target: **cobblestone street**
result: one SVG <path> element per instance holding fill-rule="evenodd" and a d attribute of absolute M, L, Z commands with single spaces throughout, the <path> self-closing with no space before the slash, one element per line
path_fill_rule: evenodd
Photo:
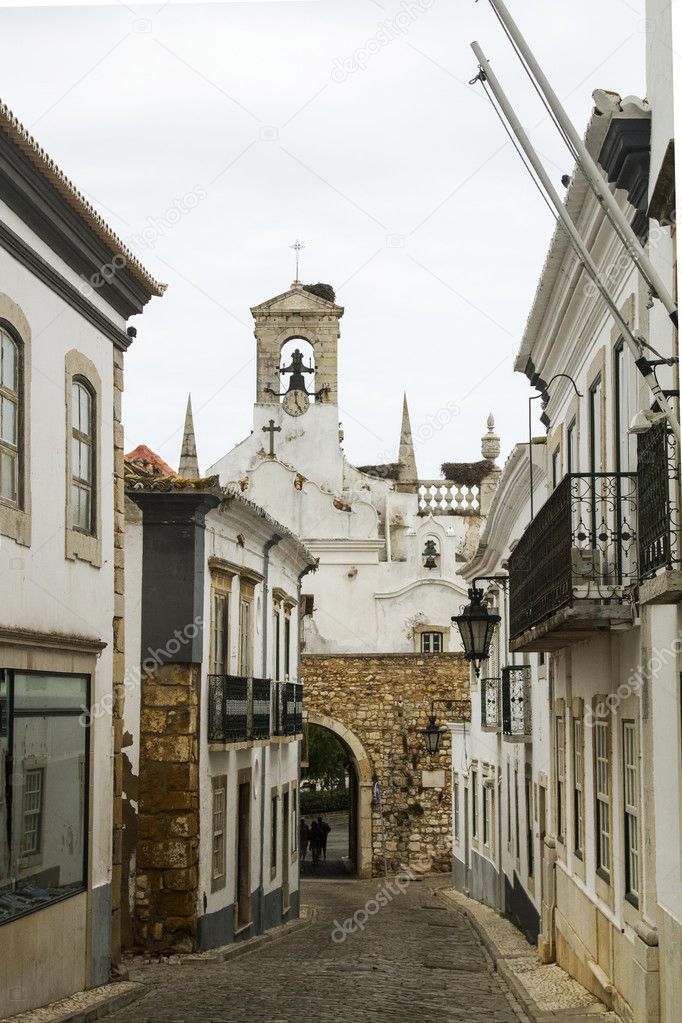
<path fill-rule="evenodd" d="M 342 923 L 374 897 L 381 884 L 378 880 L 363 882 L 307 881 L 303 887 L 303 902 L 317 911 L 313 923 L 239 957 L 222 963 L 197 961 L 145 967 L 141 977 L 151 990 L 142 999 L 109 1017 L 112 1023 L 267 1023 L 359 1023 L 363 1021 L 420 1021 L 431 1018 L 462 1023 L 515 1023 L 522 1018 L 514 1009 L 499 978 L 493 973 L 480 943 L 461 910 L 445 907 L 434 891 L 446 881 L 442 878 L 414 882 L 368 920 L 364 930 L 350 934 L 342 941 L 332 941 L 334 921 Z"/>

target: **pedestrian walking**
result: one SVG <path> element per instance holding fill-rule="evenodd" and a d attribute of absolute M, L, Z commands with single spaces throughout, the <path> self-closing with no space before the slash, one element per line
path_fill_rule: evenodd
<path fill-rule="evenodd" d="M 313 866 L 317 866 L 319 864 L 322 841 L 321 843 L 322 834 L 320 829 L 316 820 L 313 820 L 310 826 L 309 833 L 309 837 Z"/>
<path fill-rule="evenodd" d="M 321 845 L 321 850 L 325 861 L 326 861 L 327 841 L 330 830 L 331 832 L 331 827 L 327 821 L 322 818 L 323 817 L 318 815 L 317 824 L 320 831 Z"/>
<path fill-rule="evenodd" d="M 299 840 L 300 856 L 301 862 L 305 861 L 310 839 L 310 830 L 304 818 L 301 818 L 299 828 Z"/>

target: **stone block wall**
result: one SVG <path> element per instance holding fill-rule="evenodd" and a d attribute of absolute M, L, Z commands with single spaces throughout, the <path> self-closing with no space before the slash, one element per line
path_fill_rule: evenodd
<path fill-rule="evenodd" d="M 153 951 L 191 951 L 196 948 L 199 851 L 198 711 L 200 688 L 200 666 L 168 664 L 156 668 L 153 677 L 143 677 L 141 693 L 138 838 L 135 895 L 135 937 L 137 946 Z"/>
<path fill-rule="evenodd" d="M 304 708 L 342 723 L 356 738 L 371 761 L 372 781 L 381 783 L 389 871 L 398 871 L 403 864 L 428 864 L 435 872 L 451 870 L 450 737 L 445 731 L 438 755 L 428 755 L 421 732 L 426 726 L 433 701 L 460 701 L 460 708 L 437 703 L 434 710 L 438 723 L 461 720 L 469 715 L 469 664 L 461 653 L 442 654 L 303 655 L 301 668 L 304 684 Z M 384 872 L 384 861 L 379 810 L 372 804 L 372 872 L 376 877 Z"/>

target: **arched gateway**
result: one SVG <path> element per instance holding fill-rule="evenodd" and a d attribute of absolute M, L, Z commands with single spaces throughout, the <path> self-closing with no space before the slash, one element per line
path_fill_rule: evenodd
<path fill-rule="evenodd" d="M 373 794 L 372 781 L 373 775 L 371 762 L 359 739 L 342 723 L 326 715 L 309 709 L 307 715 L 308 722 L 327 729 L 335 735 L 351 758 L 351 800 L 349 822 L 351 859 L 354 863 L 358 878 L 367 878 L 372 876 L 372 802 Z"/>

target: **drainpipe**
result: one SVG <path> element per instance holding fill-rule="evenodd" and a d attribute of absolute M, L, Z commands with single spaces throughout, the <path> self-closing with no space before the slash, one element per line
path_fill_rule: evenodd
<path fill-rule="evenodd" d="M 300 684 L 301 674 L 301 644 L 302 628 L 301 605 L 302 583 L 304 577 L 312 571 L 316 571 L 319 563 L 310 564 L 298 575 L 297 584 L 297 594 L 298 608 L 297 627 L 298 631 L 297 640 L 297 670 L 296 679 Z M 302 744 L 299 740 L 299 754 L 297 760 L 297 791 L 299 795 L 297 803 L 298 814 L 297 819 L 293 822 L 293 826 L 296 830 L 297 841 L 299 832 L 301 779 L 301 762 Z M 299 875 L 299 894 L 300 892 L 300 873 Z"/>
<path fill-rule="evenodd" d="M 260 864 L 258 898 L 258 933 L 262 933 L 263 929 L 264 903 L 264 860 L 266 780 L 266 758 L 268 747 L 263 745 L 261 760 L 261 795 L 260 818 Z M 263 591 L 262 646 L 262 670 L 261 675 L 263 679 L 267 678 L 268 656 L 268 607 L 270 550 L 283 539 L 279 534 L 275 534 L 264 544 L 263 557 Z"/>

